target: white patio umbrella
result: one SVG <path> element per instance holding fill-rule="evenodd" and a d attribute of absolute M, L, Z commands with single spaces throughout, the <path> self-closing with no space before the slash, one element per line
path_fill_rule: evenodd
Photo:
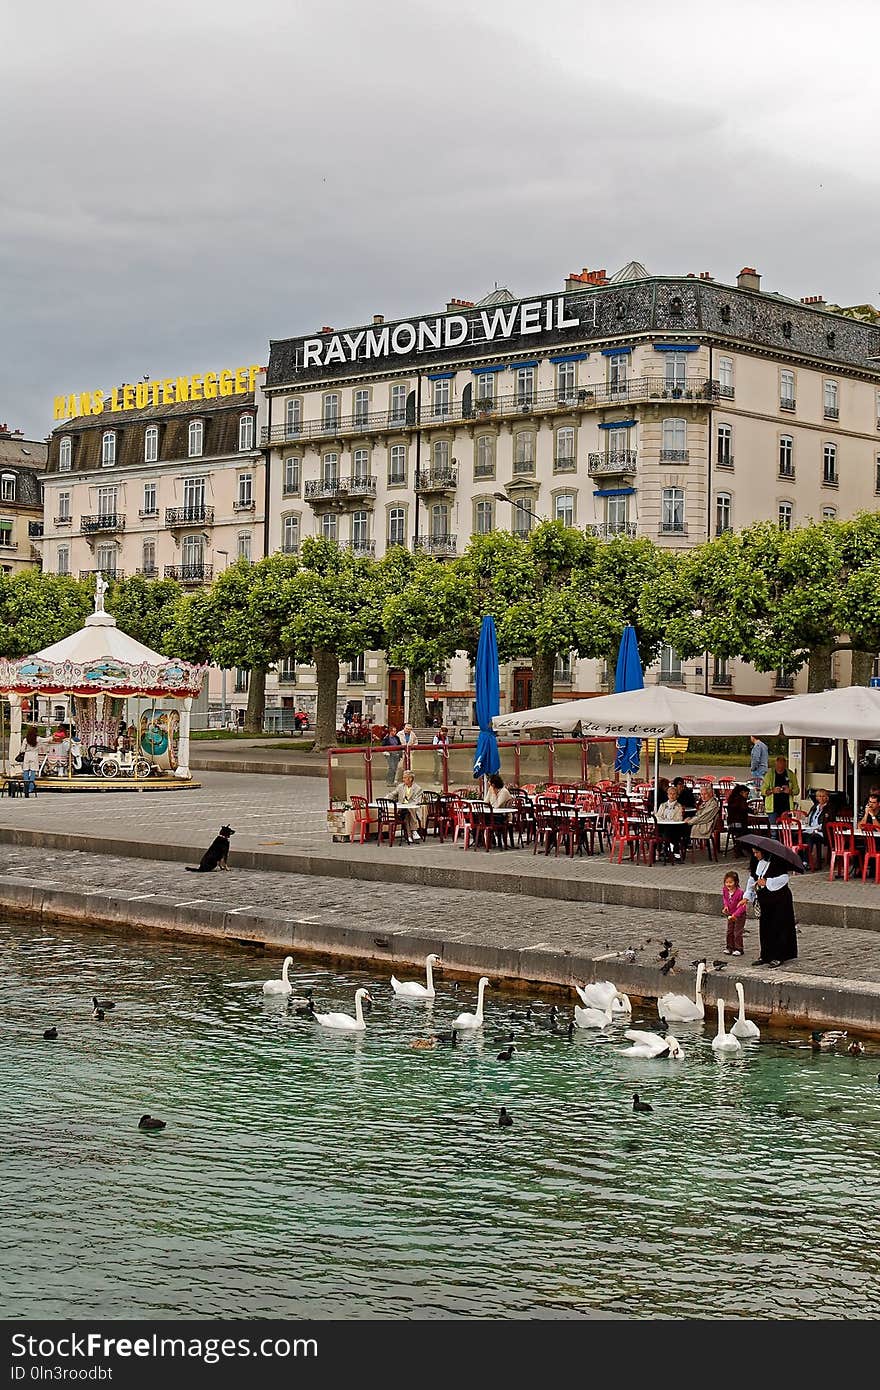
<path fill-rule="evenodd" d="M 659 789 L 659 740 L 664 737 L 743 736 L 765 729 L 768 722 L 765 706 L 760 708 L 761 721 L 757 721 L 755 708 L 661 685 L 652 685 L 639 690 L 556 704 L 496 717 L 493 723 L 497 732 L 513 732 L 545 727 L 571 732 L 580 726 L 583 736 L 655 738 L 655 808 Z"/>

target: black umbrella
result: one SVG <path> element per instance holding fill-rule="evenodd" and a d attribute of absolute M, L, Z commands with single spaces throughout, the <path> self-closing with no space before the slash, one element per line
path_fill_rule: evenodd
<path fill-rule="evenodd" d="M 737 844 L 750 846 L 762 851 L 768 857 L 774 857 L 792 867 L 798 872 L 805 872 L 806 868 L 797 851 L 772 838 L 756 834 L 746 834 L 737 837 Z"/>

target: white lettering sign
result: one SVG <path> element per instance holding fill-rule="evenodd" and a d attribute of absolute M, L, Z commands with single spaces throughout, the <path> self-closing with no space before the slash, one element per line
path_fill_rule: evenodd
<path fill-rule="evenodd" d="M 516 335 L 535 334 L 579 327 L 579 317 L 567 315 L 564 295 L 478 311 L 469 317 L 462 314 L 451 314 L 386 326 L 301 340 L 301 365 L 303 369 L 340 363 L 407 355 L 416 350 L 424 352 L 506 340 Z"/>

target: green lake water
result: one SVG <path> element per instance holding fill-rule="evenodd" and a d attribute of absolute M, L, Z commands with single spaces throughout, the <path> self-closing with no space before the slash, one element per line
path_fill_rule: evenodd
<path fill-rule="evenodd" d="M 440 980 L 432 1008 L 394 1000 L 387 977 L 294 963 L 294 989 L 312 985 L 319 1006 L 352 1012 L 354 988 L 367 983 L 375 1000 L 365 1036 L 330 1035 L 259 990 L 263 979 L 280 974 L 281 954 L 201 942 L 2 922 L 0 1026 L 0 1315 L 6 1318 L 713 1317 L 876 1317 L 880 1311 L 880 1260 L 875 1225 L 880 1198 L 880 1058 L 811 1053 L 805 1033 L 767 1035 L 733 1060 L 717 1061 L 710 1045 L 715 1022 L 675 1028 L 687 1054 L 681 1063 L 624 1059 L 622 1028 L 567 1038 L 509 1017 L 525 1010 L 524 996 L 487 992 L 485 1033 L 453 1049 L 415 1050 L 409 1044 L 473 1005 L 475 987 Z M 510 1065 L 498 1062 L 494 1034 L 511 1026 L 519 1033 L 519 1054 Z M 90 1018 L 95 993 L 117 1003 L 102 1024 Z M 159 1135 L 138 1131 L 144 1111 L 168 1121 Z M 655 1106 L 651 1116 L 632 1113 L 633 1090 Z M 512 1129 L 496 1125 L 501 1104 L 515 1117 Z M 43 1042 L 42 1031 L 54 1024 L 59 1041 Z"/>

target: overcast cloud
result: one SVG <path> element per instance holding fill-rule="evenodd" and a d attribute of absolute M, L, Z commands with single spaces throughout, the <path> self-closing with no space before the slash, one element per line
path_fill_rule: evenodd
<path fill-rule="evenodd" d="M 102 0 L 5 1 L 3 27 L 0 242 L 3 332 L 0 350 L 0 418 L 38 438 L 49 432 L 54 394 L 267 359 L 268 339 L 441 308 L 449 297 L 478 298 L 497 282 L 522 295 L 547 291 L 584 266 L 613 270 L 634 257 L 659 274 L 706 270 L 729 282 L 746 263 L 761 270 L 766 288 L 845 303 L 880 302 L 877 59 L 880 22 L 873 0 L 745 0 L 734 9 L 688 0 L 633 0 L 617 7 L 591 0 L 444 0 L 265 0 L 253 7 L 227 0 L 152 0 L 141 8 Z"/>

